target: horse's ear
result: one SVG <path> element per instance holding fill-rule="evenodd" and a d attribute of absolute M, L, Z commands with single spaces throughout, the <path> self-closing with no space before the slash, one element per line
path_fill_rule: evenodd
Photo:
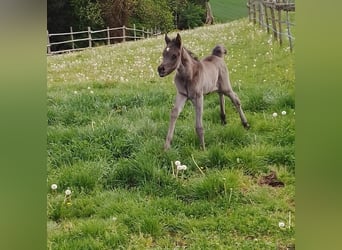
<path fill-rule="evenodd" d="M 166 44 L 170 43 L 171 41 L 171 40 L 167 35 L 166 33 L 165 35 L 165 40 Z"/>
<path fill-rule="evenodd" d="M 181 46 L 181 37 L 179 33 L 177 33 L 177 36 L 175 42 L 177 47 L 180 48 Z"/>

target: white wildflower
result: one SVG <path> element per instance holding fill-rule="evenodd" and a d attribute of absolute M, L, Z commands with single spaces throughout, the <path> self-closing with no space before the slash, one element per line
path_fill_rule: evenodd
<path fill-rule="evenodd" d="M 278 114 L 275 112 L 271 115 L 275 118 L 275 116 L 276 118 Z"/>
<path fill-rule="evenodd" d="M 278 225 L 280 228 L 284 228 L 285 227 L 285 223 L 281 221 L 278 223 Z"/>
<path fill-rule="evenodd" d="M 282 111 L 281 113 L 282 115 L 286 115 L 286 111 Z"/>
<path fill-rule="evenodd" d="M 66 196 L 71 195 L 71 191 L 72 190 L 68 189 L 65 191 L 65 195 L 68 195 Z"/>
<path fill-rule="evenodd" d="M 51 187 L 52 190 L 56 190 L 57 188 L 57 184 L 52 184 Z"/>
<path fill-rule="evenodd" d="M 177 167 L 181 165 L 180 161 L 176 160 L 178 161 L 175 161 L 175 164 Z"/>

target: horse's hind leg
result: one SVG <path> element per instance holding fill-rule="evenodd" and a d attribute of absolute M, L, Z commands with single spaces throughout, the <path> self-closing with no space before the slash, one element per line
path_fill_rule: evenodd
<path fill-rule="evenodd" d="M 232 90 L 230 90 L 225 93 L 225 95 L 227 95 L 229 97 L 236 108 L 238 112 L 242 123 L 245 128 L 248 129 L 250 127 L 248 123 L 242 108 L 240 100 L 236 93 Z"/>
<path fill-rule="evenodd" d="M 202 149 L 205 150 L 204 133 L 202 121 L 203 111 L 203 95 L 200 95 L 193 99 L 192 100 L 193 104 L 195 108 L 196 117 L 195 121 L 196 125 L 195 126 L 197 135 L 198 135 Z"/>
<path fill-rule="evenodd" d="M 222 124 L 225 125 L 226 123 L 225 105 L 225 101 L 223 93 L 219 93 L 220 107 L 220 115 Z"/>

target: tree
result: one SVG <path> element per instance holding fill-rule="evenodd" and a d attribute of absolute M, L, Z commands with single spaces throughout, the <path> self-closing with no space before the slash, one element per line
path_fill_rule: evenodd
<path fill-rule="evenodd" d="M 203 25 L 204 21 L 204 15 L 205 11 L 204 8 L 199 5 L 197 5 L 193 3 L 188 3 L 185 8 L 180 11 L 179 16 L 178 28 L 180 29 L 184 29 L 193 28 Z"/>
<path fill-rule="evenodd" d="M 102 12 L 102 15 L 105 25 L 112 28 L 117 27 L 128 26 L 130 16 L 132 15 L 136 0 L 99 0 Z M 113 37 L 119 37 L 123 35 L 121 30 L 113 30 L 111 31 L 110 32 L 110 36 Z M 115 39 L 114 42 L 117 42 L 121 40 Z"/>
<path fill-rule="evenodd" d="M 67 32 L 74 21 L 73 18 L 73 11 L 69 1 L 67 0 L 48 0 L 47 3 L 47 29 L 51 32 Z"/>
<path fill-rule="evenodd" d="M 210 25 L 214 24 L 214 17 L 212 11 L 211 6 L 209 2 L 209 0 L 208 1 L 207 0 L 205 4 L 206 8 L 206 19 L 205 23 L 208 24 L 212 24 Z"/>
<path fill-rule="evenodd" d="M 85 30 L 88 26 L 92 28 L 93 29 L 102 28 L 104 24 L 104 19 L 103 21 L 100 5 L 98 1 L 96 0 L 70 0 L 70 4 L 73 9 L 74 20 L 76 21 L 76 26 L 78 30 Z"/>

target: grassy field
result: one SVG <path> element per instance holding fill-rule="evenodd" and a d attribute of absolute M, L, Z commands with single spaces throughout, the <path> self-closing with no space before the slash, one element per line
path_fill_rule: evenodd
<path fill-rule="evenodd" d="M 215 22 L 220 22 L 220 23 L 232 21 L 243 17 L 247 17 L 248 15 L 248 10 L 246 6 L 247 0 L 210 0 L 210 2 L 215 20 Z"/>
<path fill-rule="evenodd" d="M 47 167 L 47 211 L 48 249 L 184 249 L 283 249 L 295 243 L 295 141 L 294 54 L 290 52 L 286 43 L 282 48 L 265 32 L 249 23 L 246 18 L 229 23 L 209 26 L 181 32 L 185 46 L 200 57 L 207 55 L 217 43 L 224 44 L 228 51 L 225 60 L 230 70 L 230 76 L 233 87 L 239 96 L 251 127 L 248 131 L 244 130 L 237 113 L 228 99 L 226 103 L 227 126 L 220 125 L 218 98 L 216 94 L 205 96 L 204 113 L 204 125 L 207 150 L 201 152 L 194 127 L 194 112 L 191 104 L 187 103 L 177 122 L 172 148 L 166 152 L 162 150 L 175 93 L 172 76 L 159 78 L 156 69 L 161 60 L 161 53 L 164 46 L 164 36 L 138 41 L 90 49 L 80 52 L 47 57 L 48 152 Z M 259 179 L 274 170 L 285 187 L 274 187 L 259 184 Z M 177 160 L 186 165 L 188 170 L 173 174 L 174 164 Z M 65 196 L 65 190 L 71 189 L 71 196 Z M 57 190 L 51 190 L 51 184 L 57 184 Z M 285 222 L 285 227 L 279 227 L 279 222 Z M 271 116 L 275 112 L 279 113 L 277 117 Z"/>

